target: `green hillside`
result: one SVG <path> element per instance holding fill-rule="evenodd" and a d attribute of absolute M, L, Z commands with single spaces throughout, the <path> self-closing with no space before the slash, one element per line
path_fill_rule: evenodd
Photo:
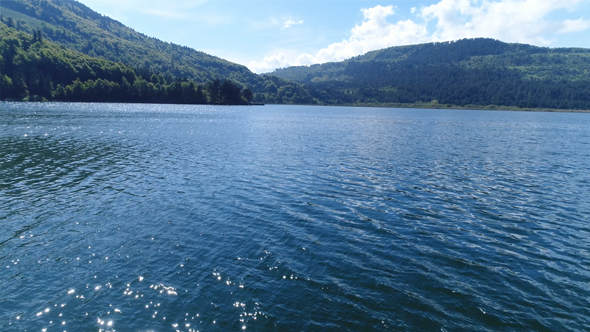
<path fill-rule="evenodd" d="M 20 41 L 20 54 L 35 54 L 25 57 L 4 53 L 2 77 L 6 77 L 4 84 L 11 87 L 2 93 L 3 98 L 17 99 L 40 98 L 61 100 L 55 92 L 49 94 L 38 89 L 40 79 L 53 82 L 53 88 L 87 84 L 88 91 L 92 91 L 91 85 L 100 79 L 122 86 L 126 84 L 147 86 L 128 99 L 143 102 L 194 102 L 196 97 L 179 98 L 181 94 L 170 95 L 167 89 L 174 84 L 177 90 L 184 86 L 191 91 L 201 87 L 207 102 L 218 103 L 216 87 L 226 81 L 241 90 L 253 90 L 253 100 L 257 102 L 340 105 L 436 105 L 477 107 L 490 105 L 531 108 L 590 109 L 590 49 L 561 48 L 553 49 L 521 44 L 510 44 L 483 38 L 397 47 L 371 52 L 342 62 L 277 70 L 271 75 L 256 75 L 243 66 L 188 48 L 146 36 L 73 0 L 1 0 L 1 20 L 9 28 L 27 35 L 16 35 L 6 32 L 2 38 L 9 34 Z M 65 76 L 56 71 L 55 63 L 49 61 L 58 49 L 61 53 L 57 58 L 64 59 L 76 69 Z M 21 65 L 23 59 L 45 59 L 31 65 L 31 69 L 11 70 Z M 124 82 L 113 73 L 122 70 L 133 72 L 134 78 Z M 15 92 L 15 83 L 23 81 L 27 86 L 27 94 Z M 43 38 L 45 45 L 32 47 L 37 42 L 26 42 L 27 38 Z M 107 100 L 127 100 L 113 92 Z M 88 71 L 77 67 L 80 61 L 85 62 L 92 71 Z M 207 88 L 214 84 L 211 100 Z M 77 100 L 94 100 L 90 95 Z M 99 64 L 96 70 L 89 63 Z M 104 70 L 104 66 L 111 68 L 125 68 Z M 49 53 L 44 47 L 52 47 Z M 70 54 L 66 50 L 78 52 Z"/>
<path fill-rule="evenodd" d="M 371 104 L 431 102 L 456 105 L 498 105 L 522 107 L 541 107 L 571 109 L 590 109 L 590 50 L 570 48 L 553 49 L 521 44 L 510 44 L 490 39 L 462 39 L 456 42 L 434 43 L 390 48 L 371 52 L 342 62 L 302 67 L 294 67 L 276 70 L 273 75 L 306 84 L 313 96 L 326 104 Z"/>
<path fill-rule="evenodd" d="M 313 103 L 305 88 L 297 84 L 276 77 L 255 75 L 244 66 L 182 46 L 165 42 L 139 33 L 110 18 L 97 13 L 79 2 L 67 0 L 1 0 L 0 5 L 2 21 L 10 27 L 31 34 L 36 30 L 40 31 L 45 39 L 87 55 L 125 64 L 132 67 L 137 74 L 145 78 L 155 74 L 163 74 L 167 81 L 177 80 L 192 80 L 197 83 L 206 83 L 218 79 L 223 80 L 228 79 L 253 90 L 257 101 L 281 103 Z"/>
<path fill-rule="evenodd" d="M 144 78 L 136 73 L 131 67 L 124 64 L 85 55 L 44 39 L 38 30 L 31 35 L 9 27 L 0 22 L 0 100 L 33 101 L 55 100 L 59 101 L 120 102 L 214 104 L 246 104 L 253 99 L 253 92 L 249 89 L 243 89 L 236 83 L 230 80 L 214 80 L 205 84 L 200 84 L 193 81 L 169 81 L 161 74 Z"/>

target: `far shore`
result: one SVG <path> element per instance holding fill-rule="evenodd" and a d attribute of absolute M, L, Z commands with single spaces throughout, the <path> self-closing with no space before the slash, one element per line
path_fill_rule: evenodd
<path fill-rule="evenodd" d="M 422 103 L 368 103 L 366 104 L 350 104 L 328 105 L 319 105 L 317 106 L 363 107 L 386 108 L 406 108 L 427 109 L 474 110 L 506 111 L 542 112 L 578 113 L 590 113 L 590 110 L 566 109 L 544 108 L 521 108 L 513 106 L 506 106 L 490 105 L 486 106 L 480 105 L 469 105 L 463 106 L 444 104 Z"/>
<path fill-rule="evenodd" d="M 229 106 L 253 106 L 276 105 L 320 106 L 335 107 L 358 107 L 381 108 L 393 108 L 400 109 L 404 108 L 423 109 L 437 109 L 460 110 L 478 110 L 501 111 L 543 112 L 570 113 L 590 113 L 590 110 L 566 109 L 544 108 L 521 108 L 513 106 L 506 106 L 490 105 L 486 106 L 480 105 L 470 105 L 462 106 L 446 104 L 424 103 L 378 103 L 356 104 L 283 104 L 263 103 L 253 102 L 247 105 L 213 104 L 169 104 L 172 105 L 186 105 Z M 0 100 L 0 102 L 10 102 L 37 103 L 41 102 L 60 103 L 119 103 L 121 102 L 107 102 L 81 101 L 77 102 L 55 101 L 26 101 Z M 159 105 L 166 105 L 166 103 L 155 103 Z M 135 103 L 120 103 L 123 104 L 137 104 Z M 137 103 L 140 104 L 154 104 L 152 103 Z"/>

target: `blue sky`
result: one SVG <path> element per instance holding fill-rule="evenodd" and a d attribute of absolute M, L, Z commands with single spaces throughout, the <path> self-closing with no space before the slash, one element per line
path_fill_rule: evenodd
<path fill-rule="evenodd" d="M 107 15 L 144 34 L 199 50 L 247 66 L 256 73 L 269 72 L 279 67 L 339 61 L 377 49 L 393 46 L 476 37 L 489 37 L 508 42 L 519 42 L 552 47 L 590 47 L 590 0 L 441 0 L 435 1 L 307 0 L 101 0 L 78 0 L 100 13 Z"/>

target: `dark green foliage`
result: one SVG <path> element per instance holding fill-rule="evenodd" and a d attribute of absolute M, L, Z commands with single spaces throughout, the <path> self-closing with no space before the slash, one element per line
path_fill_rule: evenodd
<path fill-rule="evenodd" d="M 159 75 L 169 83 L 177 79 L 193 81 L 202 84 L 216 79 L 223 80 L 230 79 L 242 88 L 249 87 L 255 94 L 254 99 L 259 99 L 289 102 L 294 96 L 290 95 L 286 98 L 277 98 L 275 90 L 286 85 L 293 90 L 305 89 L 298 84 L 282 79 L 271 80 L 269 77 L 256 75 L 243 66 L 185 47 L 161 41 L 141 34 L 108 17 L 99 14 L 77 1 L 63 0 L 1 0 L 0 4 L 6 25 L 9 21 L 20 31 L 35 34 L 35 38 L 43 38 L 90 56 L 121 63 L 134 69 L 137 76 L 141 76 L 150 82 L 156 84 L 151 77 L 152 73 Z M 314 102 L 310 94 L 298 95 L 308 103 Z M 270 84 L 274 89 L 267 89 Z M 159 84 L 166 84 L 160 80 Z"/>
<path fill-rule="evenodd" d="M 118 63 L 102 59 L 94 58 L 43 40 L 39 33 L 32 35 L 21 32 L 0 23 L 0 94 L 0 100 L 41 100 L 109 102 L 173 103 L 188 104 L 247 104 L 247 100 L 241 97 L 242 89 L 240 85 L 229 80 L 222 82 L 214 80 L 219 88 L 215 92 L 192 81 L 176 80 L 167 85 L 165 77 L 146 71 L 142 72 L 149 80 L 144 79 L 142 75 L 138 75 L 131 67 Z"/>
<path fill-rule="evenodd" d="M 210 100 L 212 104 L 217 104 L 221 103 L 221 85 L 220 81 L 217 79 L 207 84 L 207 90 L 209 94 Z"/>
<path fill-rule="evenodd" d="M 254 96 L 254 95 L 253 91 L 247 88 L 242 91 L 242 96 L 246 101 L 251 102 L 253 100 Z"/>
<path fill-rule="evenodd" d="M 55 100 L 199 103 L 244 103 L 248 102 L 310 104 L 366 104 L 370 105 L 429 102 L 436 100 L 439 104 L 466 105 L 494 105 L 572 109 L 590 109 L 590 49 L 552 49 L 520 44 L 509 44 L 490 39 L 474 39 L 389 48 L 372 52 L 342 62 L 278 70 L 272 75 L 255 75 L 245 67 L 189 48 L 150 38 L 92 10 L 77 1 L 63 0 L 1 0 L 2 32 L 0 43 L 0 97 L 4 99 L 27 100 Z M 16 34 L 10 27 L 27 34 Z"/>
<path fill-rule="evenodd" d="M 221 100 L 223 104 L 233 104 L 237 103 L 242 100 L 240 87 L 234 83 L 226 79 L 221 85 L 220 90 Z"/>
<path fill-rule="evenodd" d="M 494 40 L 481 38 L 444 43 L 434 43 L 390 48 L 373 52 L 338 63 L 330 63 L 305 67 L 293 67 L 274 71 L 274 75 L 306 84 L 313 97 L 327 104 L 364 104 L 429 102 L 436 99 L 440 104 L 467 105 L 494 105 L 572 109 L 590 109 L 590 49 L 552 49 L 520 44 L 509 44 Z"/>

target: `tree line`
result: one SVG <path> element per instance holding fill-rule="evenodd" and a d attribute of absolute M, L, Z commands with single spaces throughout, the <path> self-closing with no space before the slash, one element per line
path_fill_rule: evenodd
<path fill-rule="evenodd" d="M 0 1 L 0 10 L 6 8 L 0 20 L 21 32 L 32 34 L 38 29 L 43 35 L 45 40 L 92 57 L 124 64 L 133 68 L 137 76 L 142 76 L 145 80 L 150 81 L 151 73 L 162 74 L 169 85 L 178 80 L 182 82 L 192 81 L 196 84 L 201 84 L 204 91 L 207 84 L 217 79 L 224 80 L 229 79 L 243 89 L 247 87 L 254 92 L 253 101 L 265 103 L 297 103 L 314 104 L 314 100 L 303 85 L 269 75 L 256 75 L 243 66 L 190 48 L 162 41 L 142 34 L 106 16 L 97 13 L 80 2 L 65 0 L 14 0 L 12 1 Z M 90 78 L 79 77 L 83 84 Z M 15 18 L 9 17 L 14 12 L 18 12 Z M 107 79 L 113 82 L 122 83 L 116 80 Z"/>
<path fill-rule="evenodd" d="M 367 104 L 390 103 L 420 103 L 435 100 L 442 104 L 462 106 L 473 105 L 497 105 L 529 108 L 590 109 L 590 80 L 548 80 L 523 79 L 517 70 L 488 68 L 466 69 L 456 65 L 444 66 L 431 66 L 419 68 L 388 70 L 376 63 L 370 66 L 365 64 L 359 68 L 350 68 L 346 73 L 356 71 L 354 82 L 338 81 L 311 82 L 307 84 L 312 96 L 326 104 Z"/>
<path fill-rule="evenodd" d="M 55 101 L 122 102 L 195 104 L 219 104 L 238 105 L 247 104 L 254 99 L 254 92 L 229 79 L 222 80 L 216 79 L 204 84 L 198 84 L 191 80 L 174 78 L 173 76 L 153 73 L 144 68 L 136 69 L 119 63 L 87 56 L 44 40 L 41 30 L 34 30 L 32 35 L 11 29 L 5 24 L 0 24 L 0 100 Z"/>
<path fill-rule="evenodd" d="M 301 67 L 295 67 L 277 70 L 273 74 L 305 84 L 314 98 L 325 104 L 427 103 L 435 100 L 441 104 L 462 106 L 473 105 L 495 105 L 533 108 L 590 109 L 590 49 L 552 49 L 521 44 L 509 44 L 491 39 L 478 38 L 449 42 L 396 47 L 370 52 L 343 62 Z"/>

